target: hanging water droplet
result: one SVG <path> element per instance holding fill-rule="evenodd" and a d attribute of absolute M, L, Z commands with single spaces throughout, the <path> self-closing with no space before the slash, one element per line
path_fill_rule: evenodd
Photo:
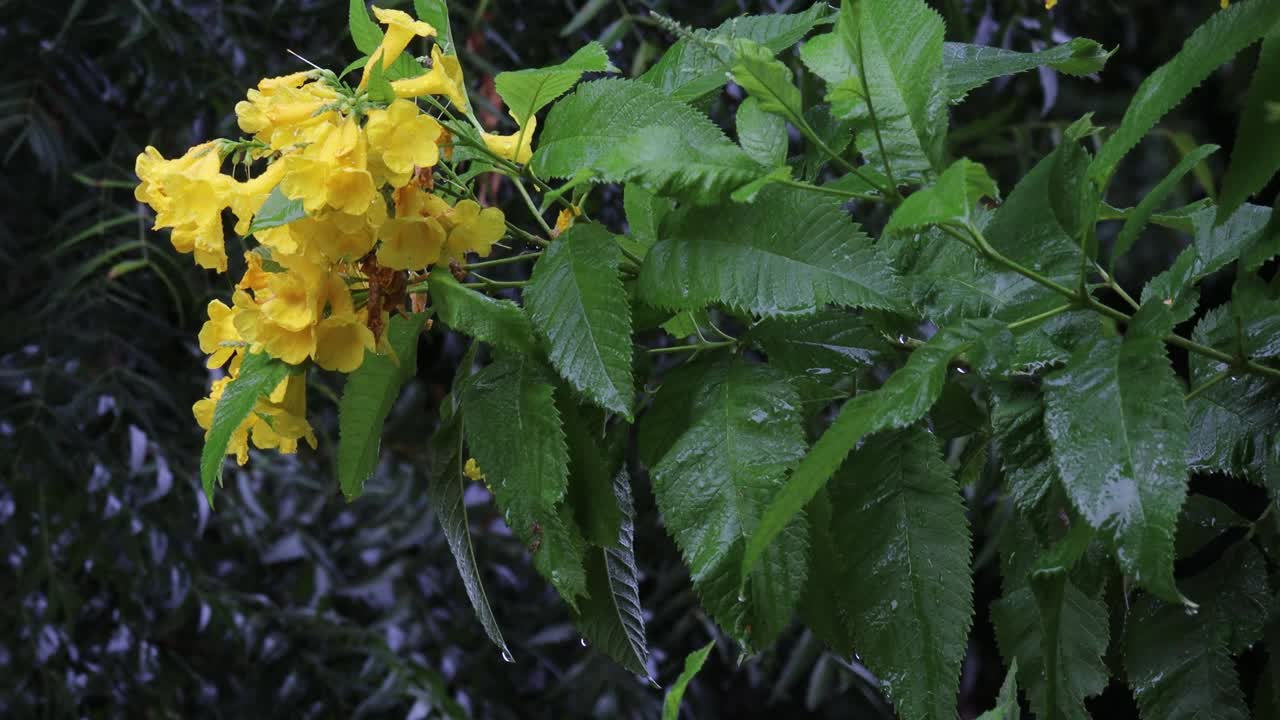
<path fill-rule="evenodd" d="M 740 603 L 744 603 L 746 600 L 745 594 L 739 593 L 737 597 L 737 602 Z"/>
<path fill-rule="evenodd" d="M 504 662 L 513 664 L 515 662 L 513 657 L 509 650 L 504 648 L 501 652 L 501 655 Z"/>
<path fill-rule="evenodd" d="M 1188 617 L 1194 617 L 1198 615 L 1199 610 L 1199 606 L 1193 603 L 1188 602 L 1184 606 L 1184 611 Z"/>
<path fill-rule="evenodd" d="M 957 373 L 962 375 L 967 374 L 968 371 L 965 368 L 961 367 L 957 367 L 956 370 Z"/>
<path fill-rule="evenodd" d="M 580 638 L 580 646 L 584 648 L 588 647 L 589 645 L 588 641 L 584 638 Z"/>
<path fill-rule="evenodd" d="M 903 345 L 907 344 L 907 339 L 904 334 L 899 334 L 897 338 L 898 344 Z"/>

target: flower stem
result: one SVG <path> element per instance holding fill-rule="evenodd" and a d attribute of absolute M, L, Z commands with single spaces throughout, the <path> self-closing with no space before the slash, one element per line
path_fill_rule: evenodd
<path fill-rule="evenodd" d="M 716 342 L 697 343 L 686 345 L 681 345 L 659 348 L 650 348 L 646 351 L 651 354 L 662 354 L 686 352 L 696 352 L 734 346 L 737 346 L 737 341 L 720 341 Z"/>

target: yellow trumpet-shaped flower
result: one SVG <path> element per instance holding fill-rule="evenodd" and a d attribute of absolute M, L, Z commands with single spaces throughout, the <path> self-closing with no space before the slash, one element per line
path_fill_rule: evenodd
<path fill-rule="evenodd" d="M 369 144 L 374 151 L 380 154 L 382 162 L 391 175 L 388 179 L 392 185 L 401 186 L 407 183 L 415 167 L 432 167 L 437 164 L 440 152 L 436 143 L 442 130 L 441 125 L 433 118 L 420 112 L 415 104 L 407 100 L 397 99 L 386 110 L 374 110 L 368 113 L 368 120 L 365 129 Z"/>
<path fill-rule="evenodd" d="M 436 29 L 428 23 L 415 20 L 405 12 L 397 10 L 385 10 L 374 5 L 372 9 L 378 21 L 387 26 L 382 42 L 370 56 L 365 66 L 359 87 L 364 88 L 367 84 L 373 68 L 379 61 L 387 68 L 396 60 L 414 37 L 428 37 L 437 35 Z"/>
<path fill-rule="evenodd" d="M 357 120 L 353 117 L 348 119 L 340 126 L 331 126 L 320 140 L 299 152 L 289 154 L 283 160 L 287 168 L 281 182 L 282 191 L 290 198 L 302 200 L 307 213 L 318 213 L 326 207 L 332 207 L 353 215 L 364 215 L 378 194 L 372 176 L 367 169 L 367 153 L 365 135 L 361 132 Z"/>
<path fill-rule="evenodd" d="M 275 449 L 284 454 L 296 453 L 299 440 L 304 439 L 314 450 L 318 445 L 312 428 L 306 418 L 306 380 L 305 373 L 287 376 L 265 401 L 260 399 L 254 409 L 257 421 L 251 425 L 251 436 L 253 444 L 260 449 Z"/>
<path fill-rule="evenodd" d="M 443 54 L 438 44 L 432 48 L 432 66 L 429 71 L 416 77 L 393 81 L 391 85 L 398 98 L 411 98 L 426 95 L 441 95 L 447 97 L 456 107 L 465 108 L 467 104 L 462 67 L 457 57 Z"/>
<path fill-rule="evenodd" d="M 471 200 L 460 200 L 448 217 L 453 227 L 449 232 L 446 246 L 450 257 L 461 259 L 469 252 L 474 252 L 486 258 L 490 253 L 493 245 L 503 237 L 506 231 L 505 216 L 499 208 L 483 208 L 477 203 Z"/>
<path fill-rule="evenodd" d="M 210 395 L 194 403 L 192 407 L 193 414 L 200 427 L 206 431 L 206 438 L 211 427 L 215 409 L 228 384 L 233 381 L 233 376 L 226 376 L 213 382 L 210 391 Z M 248 446 L 249 432 L 254 423 L 259 421 L 257 417 L 251 413 L 232 433 L 227 449 L 227 454 L 234 455 L 239 465 L 244 465 L 248 459 Z"/>
<path fill-rule="evenodd" d="M 446 240 L 446 232 L 436 218 L 414 215 L 389 220 L 382 228 L 379 236 L 382 241 L 377 254 L 380 265 L 400 270 L 421 269 L 438 261 Z"/>
<path fill-rule="evenodd" d="M 230 206 L 237 219 L 235 231 L 238 235 L 246 236 L 253 219 L 264 203 L 266 199 L 283 178 L 286 170 L 285 163 L 275 162 L 270 165 L 260 174 L 246 181 L 237 183 L 232 188 L 230 199 Z"/>
<path fill-rule="evenodd" d="M 207 362 L 207 367 L 214 368 L 224 365 L 238 350 L 235 343 L 243 342 L 234 324 L 234 310 L 218 300 L 211 300 L 207 307 L 208 319 L 199 332 L 198 339 L 201 351 L 210 355 Z"/>
<path fill-rule="evenodd" d="M 537 125 L 537 116 L 530 116 L 526 125 L 510 135 L 502 135 L 487 133 L 482 133 L 482 139 L 489 150 L 500 157 L 522 164 L 528 162 L 532 155 L 532 144 Z"/>

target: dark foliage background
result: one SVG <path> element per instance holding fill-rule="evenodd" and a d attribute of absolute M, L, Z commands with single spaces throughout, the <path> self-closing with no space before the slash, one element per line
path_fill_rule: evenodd
<path fill-rule="evenodd" d="M 342 0 L 0 0 L 0 288 L 0 717 L 657 717 L 663 695 L 582 645 L 554 593 L 540 581 L 478 487 L 473 495 L 473 531 L 495 609 L 517 662 L 506 665 L 475 623 L 446 545 L 425 505 L 425 441 L 464 344 L 439 330 L 423 339 L 419 372 L 393 417 L 378 476 L 358 503 L 343 503 L 331 478 L 335 384 L 318 378 L 310 396 L 322 450 L 292 458 L 256 455 L 246 470 L 230 474 L 216 513 L 203 503 L 195 473 L 201 435 L 188 410 L 209 382 L 194 341 L 209 297 L 228 293 L 230 280 L 206 274 L 174 251 L 132 199 L 132 158 L 148 143 L 170 156 L 208 137 L 237 135 L 231 107 L 257 79 L 302 67 L 286 48 L 335 69 L 353 57 Z M 1006 189 L 1055 142 L 1066 123 L 1091 110 L 1100 124 L 1116 122 L 1141 78 L 1175 53 L 1188 33 L 1217 7 L 1217 2 L 1063 2 L 1052 19 L 1032 0 L 940 0 L 952 39 L 1025 49 L 1083 34 L 1120 50 L 1097 82 L 1031 74 L 985 88 L 958 111 L 952 151 L 989 164 Z M 602 39 L 623 72 L 641 72 L 671 40 L 645 17 L 651 8 L 694 26 L 710 26 L 739 13 L 802 10 L 804 1 L 681 2 L 677 0 L 495 0 L 454 4 L 455 23 L 473 91 L 484 97 L 493 72 L 556 62 L 588 39 Z M 741 661 L 724 641 L 686 699 L 696 717 L 890 717 L 870 675 L 852 658 L 834 658 L 798 628 L 762 657 Z M 684 655 L 716 634 L 697 606 L 673 545 L 660 527 L 644 477 L 637 477 L 638 546 L 654 671 L 664 685 L 675 678 Z M 1191 140 L 1230 146 L 1251 61 L 1222 70 L 1165 124 L 1171 133 L 1148 142 L 1126 164 L 1111 201 L 1128 205 L 1163 175 Z M 1004 672 L 984 610 L 999 593 L 993 547 L 1001 513 L 997 497 L 972 496 L 979 613 L 962 684 L 961 710 L 969 718 L 989 706 Z M 1153 232 L 1119 274 L 1131 285 L 1166 266 L 1187 239 Z M 1113 687 L 1093 707 L 1103 718 L 1132 716 L 1127 691 Z M 720 120 L 732 117 L 733 92 L 709 109 Z M 1174 202 L 1194 200 L 1205 188 L 1188 185 Z M 1261 502 L 1243 493 L 1236 505 Z"/>

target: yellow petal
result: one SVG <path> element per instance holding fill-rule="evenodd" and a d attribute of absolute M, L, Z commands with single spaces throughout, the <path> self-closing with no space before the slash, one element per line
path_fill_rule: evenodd
<path fill-rule="evenodd" d="M 527 163 L 532 155 L 532 145 L 537 126 L 537 116 L 530 116 L 527 125 L 511 135 L 501 135 L 486 133 L 481 134 L 486 146 L 491 152 L 500 157 L 519 163 Z"/>
<path fill-rule="evenodd" d="M 320 323 L 317 329 L 317 341 L 315 355 L 315 362 L 324 369 L 347 373 L 352 372 L 360 367 L 364 360 L 365 350 L 375 350 L 375 342 L 372 332 L 353 315 L 332 315 Z"/>

